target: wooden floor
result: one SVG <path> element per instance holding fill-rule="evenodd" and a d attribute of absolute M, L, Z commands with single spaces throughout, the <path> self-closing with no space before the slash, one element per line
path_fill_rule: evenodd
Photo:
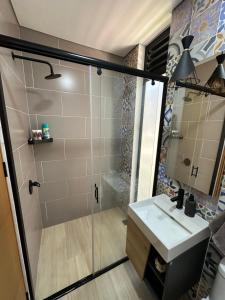
<path fill-rule="evenodd" d="M 119 207 L 110 209 L 95 214 L 83 217 L 64 223 L 46 228 L 42 232 L 41 246 L 40 250 L 36 288 L 36 299 L 41 300 L 50 295 L 86 276 L 93 272 L 105 267 L 125 256 L 126 227 L 122 221 L 126 218 L 125 214 Z M 94 240 L 92 245 L 92 227 Z M 131 298 L 135 300 L 140 298 Z M 126 272 L 126 267 L 123 271 Z M 83 299 L 90 299 L 88 298 L 80 298 Z M 112 299 L 119 299 L 117 298 L 109 298 Z M 94 255 L 92 260 L 93 252 Z M 93 246 L 94 252 L 92 250 Z"/>
<path fill-rule="evenodd" d="M 65 296 L 59 299 L 62 300 L 158 300 L 158 298 L 149 286 L 147 286 L 145 282 L 139 277 L 130 261 L 122 264 L 106 273 Z M 185 295 L 178 300 L 190 300 L 189 296 Z M 176 300 L 175 298 L 170 300 Z"/>
<path fill-rule="evenodd" d="M 143 281 L 139 277 L 129 261 L 124 263 L 83 286 L 71 293 L 60 299 L 65 300 L 155 300 L 155 297 L 151 293 L 149 289 Z"/>

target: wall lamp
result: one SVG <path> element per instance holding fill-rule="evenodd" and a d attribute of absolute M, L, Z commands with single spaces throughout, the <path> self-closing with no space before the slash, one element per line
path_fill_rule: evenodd
<path fill-rule="evenodd" d="M 174 82 L 177 87 L 176 82 L 191 84 L 197 85 L 200 81 L 197 76 L 194 64 L 190 54 L 190 46 L 194 38 L 191 34 L 182 38 L 182 44 L 184 49 L 181 56 L 179 61 L 171 77 L 170 82 Z M 216 57 L 217 62 L 218 64 L 210 77 L 205 85 L 204 89 L 210 89 L 215 92 L 219 94 L 219 93 L 224 94 L 225 92 L 225 71 L 223 65 L 225 58 L 225 54 L 223 53 Z"/>
<path fill-rule="evenodd" d="M 225 59 L 225 54 L 223 53 L 219 55 L 216 58 L 218 64 L 210 77 L 207 82 L 206 85 L 207 86 L 219 93 L 224 93 L 225 91 L 225 72 L 224 68 L 223 63 Z"/>
<path fill-rule="evenodd" d="M 199 81 L 197 78 L 197 76 L 194 64 L 190 54 L 190 46 L 195 36 L 189 35 L 182 38 L 182 44 L 184 49 L 181 56 L 179 61 L 172 75 L 170 80 L 171 82 L 182 81 L 186 81 L 197 84 Z"/>

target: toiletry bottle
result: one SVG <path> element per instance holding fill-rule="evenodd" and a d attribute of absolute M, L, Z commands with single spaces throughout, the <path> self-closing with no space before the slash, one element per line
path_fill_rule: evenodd
<path fill-rule="evenodd" d="M 42 126 L 42 131 L 43 135 L 42 133 L 43 139 L 49 139 L 50 137 L 49 127 L 48 123 L 43 123 Z"/>
<path fill-rule="evenodd" d="M 189 198 L 186 200 L 185 207 L 185 211 L 184 211 L 186 215 L 190 217 L 194 217 L 196 212 L 196 202 L 194 198 L 193 194 L 190 194 Z"/>

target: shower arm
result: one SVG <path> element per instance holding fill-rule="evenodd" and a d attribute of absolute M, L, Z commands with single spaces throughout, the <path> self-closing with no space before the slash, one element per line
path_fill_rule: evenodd
<path fill-rule="evenodd" d="M 36 62 L 45 64 L 49 66 L 51 74 L 54 74 L 52 65 L 48 62 L 47 61 L 34 58 L 24 56 L 18 55 L 17 55 L 12 52 L 12 56 L 13 60 L 18 59 L 22 59 L 24 60 Z"/>

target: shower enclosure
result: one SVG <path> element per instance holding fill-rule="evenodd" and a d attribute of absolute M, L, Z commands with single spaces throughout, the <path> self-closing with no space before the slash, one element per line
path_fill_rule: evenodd
<path fill-rule="evenodd" d="M 128 204 L 135 198 L 138 181 L 138 170 L 141 140 L 140 131 L 144 109 L 146 84 L 151 81 L 153 92 L 165 100 L 165 88 L 166 78 L 130 68 L 81 56 L 61 50 L 7 37 L 0 36 L 0 46 L 23 51 L 26 55 L 23 61 L 25 80 L 25 90 L 20 105 L 9 100 L 10 88 L 2 75 L 1 104 L 1 120 L 8 158 L 10 174 L 20 228 L 23 251 L 31 298 L 38 299 L 51 299 L 79 286 L 94 277 L 126 260 L 125 244 L 126 240 L 126 223 Z M 32 138 L 32 130 L 40 129 L 44 123 L 48 123 L 52 140 L 35 142 Z M 29 191 L 29 180 L 40 183 L 40 187 L 34 186 L 32 195 Z M 150 99 L 151 87 L 148 83 L 148 99 Z M 158 125 L 161 138 L 162 122 Z M 21 57 L 13 55 L 17 61 Z M 47 78 L 49 73 L 50 66 L 51 78 Z M 157 175 L 155 170 L 155 185 Z"/>

